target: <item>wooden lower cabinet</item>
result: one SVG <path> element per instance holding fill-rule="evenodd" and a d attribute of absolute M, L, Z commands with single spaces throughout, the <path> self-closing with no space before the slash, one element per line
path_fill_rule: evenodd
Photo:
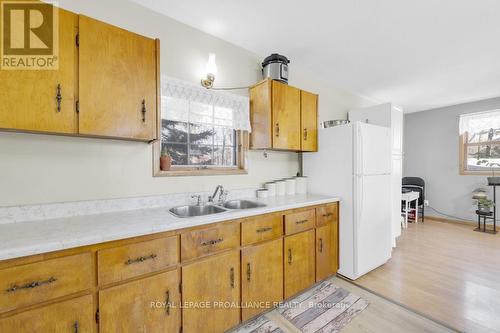
<path fill-rule="evenodd" d="M 20 313 L 13 316 L 0 319 L 0 332 L 5 333 L 31 333 L 38 332 L 43 333 L 47 332 L 54 333 L 94 332 L 95 328 L 93 298 L 91 295 L 84 296 L 53 304 Z"/>
<path fill-rule="evenodd" d="M 209 333 L 218 333 L 223 332 L 237 325 L 240 320 L 240 253 L 238 249 L 209 257 L 200 261 L 189 264 L 182 267 L 182 289 L 183 309 L 182 313 L 184 333 L 196 333 L 200 332 Z"/>
<path fill-rule="evenodd" d="M 329 224 L 316 229 L 316 281 L 322 280 L 332 275 L 337 271 L 338 265 L 338 258 L 337 243 L 335 240 L 337 237 L 337 223 Z"/>
<path fill-rule="evenodd" d="M 279 239 L 242 249 L 242 320 L 246 320 L 273 307 L 273 303 L 283 300 L 283 239 Z"/>
<path fill-rule="evenodd" d="M 179 273 L 175 270 L 105 289 L 99 292 L 99 333 L 129 332 L 140 333 L 153 332 L 179 332 L 181 315 L 180 312 Z"/>
<path fill-rule="evenodd" d="M 311 286 L 315 281 L 315 231 L 314 229 L 306 231 L 290 236 L 285 237 L 284 244 L 284 296 L 287 298 Z"/>

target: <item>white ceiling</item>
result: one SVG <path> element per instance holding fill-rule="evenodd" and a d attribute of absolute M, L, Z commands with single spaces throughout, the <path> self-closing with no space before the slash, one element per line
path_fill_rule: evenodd
<path fill-rule="evenodd" d="M 414 112 L 449 105 L 500 96 L 500 0 L 321 0 L 311 1 L 283 0 L 279 1 L 261 0 L 132 0 L 149 8 L 259 54 L 263 57 L 275 52 L 286 55 L 291 60 L 290 72 L 293 76 L 293 66 L 299 66 L 341 87 L 382 102 L 392 102 L 408 112 Z"/>

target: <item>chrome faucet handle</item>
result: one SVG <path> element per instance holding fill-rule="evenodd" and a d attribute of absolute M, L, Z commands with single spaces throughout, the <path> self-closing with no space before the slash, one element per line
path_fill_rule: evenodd
<path fill-rule="evenodd" d="M 200 206 L 201 206 L 202 202 L 202 196 L 200 195 L 192 195 L 191 198 L 193 199 L 197 199 L 197 205 Z"/>

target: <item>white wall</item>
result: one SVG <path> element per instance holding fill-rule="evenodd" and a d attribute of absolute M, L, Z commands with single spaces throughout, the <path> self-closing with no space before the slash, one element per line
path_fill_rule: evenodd
<path fill-rule="evenodd" d="M 426 197 L 430 202 L 431 206 L 444 213 L 465 219 L 476 220 L 475 212 L 476 208 L 471 198 L 472 191 L 479 187 L 484 187 L 489 189 L 487 185 L 486 176 L 464 175 L 459 175 L 459 115 L 466 113 L 485 111 L 500 108 L 500 97 L 481 101 L 425 111 L 405 115 L 404 149 L 405 153 L 404 166 L 404 176 L 415 176 L 423 178 L 426 182 Z M 425 214 L 440 216 L 428 208 Z"/>
<path fill-rule="evenodd" d="M 179 192 L 208 191 L 220 183 L 230 189 L 256 186 L 265 181 L 293 175 L 298 171 L 298 159 L 295 153 L 271 152 L 266 160 L 261 152 L 249 152 L 249 175 L 157 178 L 152 178 L 152 147 L 143 143 L 110 140 L 64 137 L 15 133 L 0 133 L 0 206 L 125 197 Z M 79 13 L 161 40 L 161 72 L 170 76 L 197 83 L 203 74 L 208 52 L 216 52 L 219 71 L 215 83 L 220 86 L 243 86 L 260 81 L 260 64 L 262 57 L 144 8 L 136 4 L 121 0 L 59 0 L 60 7 Z M 369 105 L 369 101 L 340 89 L 329 83 L 316 80 L 305 71 L 291 66 L 291 84 L 320 94 L 320 120 L 344 118 L 348 108 Z"/>

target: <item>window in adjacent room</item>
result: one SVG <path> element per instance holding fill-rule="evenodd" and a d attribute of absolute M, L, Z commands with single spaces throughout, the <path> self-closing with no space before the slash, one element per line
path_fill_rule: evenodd
<path fill-rule="evenodd" d="M 461 174 L 490 174 L 493 170 L 500 173 L 500 109 L 491 111 L 466 114 L 460 116 L 460 168 Z"/>
<path fill-rule="evenodd" d="M 194 175 L 244 173 L 246 169 L 247 136 L 250 129 L 249 114 L 249 101 L 247 97 L 218 91 L 210 90 L 182 81 L 164 77 L 162 81 L 160 138 L 161 142 L 155 146 L 155 161 L 157 160 L 161 150 L 167 151 L 171 157 L 171 171 L 161 171 L 159 166 L 155 163 L 155 175 Z"/>

